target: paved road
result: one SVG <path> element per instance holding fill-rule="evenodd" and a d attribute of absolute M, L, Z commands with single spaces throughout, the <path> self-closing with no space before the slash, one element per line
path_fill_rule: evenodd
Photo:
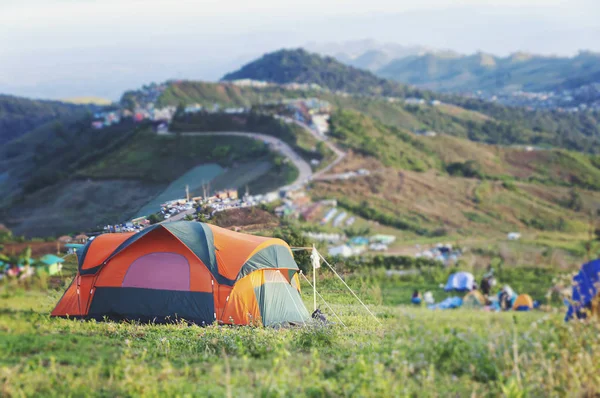
<path fill-rule="evenodd" d="M 299 187 L 312 179 L 313 173 L 310 165 L 287 144 L 278 138 L 264 134 L 248 132 L 183 132 L 182 135 L 223 135 L 247 137 L 265 142 L 275 151 L 280 153 L 290 160 L 295 165 L 299 172 L 298 176 L 292 183 L 280 188 L 285 190 L 287 189 Z"/>
<path fill-rule="evenodd" d="M 189 209 L 176 214 L 167 219 L 163 220 L 161 223 L 171 222 L 180 220 L 184 218 L 185 216 L 195 214 L 193 213 L 197 210 L 193 209 Z"/>
<path fill-rule="evenodd" d="M 258 133 L 244 132 L 183 132 L 182 135 L 221 135 L 238 136 L 250 138 L 262 141 L 268 144 L 272 150 L 279 152 L 292 162 L 299 171 L 298 177 L 292 183 L 280 188 L 280 190 L 286 190 L 300 187 L 311 179 L 313 174 L 310 165 L 303 159 L 287 144 L 281 140 L 272 136 Z M 183 219 L 186 215 L 194 213 L 195 209 L 190 209 L 172 216 L 168 219 L 163 221 L 163 223 L 177 221 Z"/>
<path fill-rule="evenodd" d="M 317 132 L 309 127 L 309 126 L 294 119 L 286 117 L 281 117 L 281 118 L 290 122 L 294 123 L 309 132 L 314 137 L 319 141 L 324 142 L 327 147 L 332 151 L 333 151 L 336 157 L 331 163 L 322 169 L 314 173 L 313 179 L 319 179 L 324 176 L 328 171 L 344 159 L 346 153 L 342 151 L 324 136 L 321 135 Z"/>
<path fill-rule="evenodd" d="M 289 118 L 290 120 L 306 130 L 318 140 L 323 142 L 335 153 L 336 157 L 334 161 L 324 168 L 315 173 L 312 172 L 312 167 L 286 143 L 275 137 L 266 134 L 247 132 L 235 132 L 231 131 L 225 132 L 182 132 L 183 135 L 225 135 L 246 137 L 262 141 L 268 144 L 271 149 L 282 154 L 293 163 L 299 172 L 298 176 L 292 183 L 280 188 L 280 190 L 286 190 L 299 188 L 311 180 L 320 178 L 327 179 L 325 173 L 338 163 L 345 157 L 345 153 L 340 150 L 333 144 L 306 125 Z M 187 210 L 170 217 L 162 222 L 169 222 L 181 220 L 188 214 L 193 214 L 194 210 Z M 161 133 L 165 135 L 171 133 Z"/>

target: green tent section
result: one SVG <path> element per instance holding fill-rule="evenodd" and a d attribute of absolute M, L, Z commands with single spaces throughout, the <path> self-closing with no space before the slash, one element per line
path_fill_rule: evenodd
<path fill-rule="evenodd" d="M 474 290 L 468 293 L 463 299 L 463 307 L 473 309 L 482 309 L 485 305 L 485 299 L 479 291 Z"/>

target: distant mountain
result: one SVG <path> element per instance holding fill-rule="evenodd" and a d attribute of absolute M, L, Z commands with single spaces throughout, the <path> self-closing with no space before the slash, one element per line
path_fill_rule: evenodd
<path fill-rule="evenodd" d="M 346 65 L 329 56 L 324 57 L 307 51 L 303 49 L 295 49 L 291 50 L 285 49 L 263 55 L 262 57 L 244 66 L 239 70 L 225 75 L 221 80 L 228 81 L 242 79 L 251 79 L 283 84 L 292 83 L 315 84 L 333 91 L 342 91 L 354 94 L 393 96 L 404 96 L 414 91 L 409 88 L 398 83 L 378 77 L 370 72 Z"/>
<path fill-rule="evenodd" d="M 26 133 L 47 123 L 60 121 L 64 119 L 69 119 L 83 116 L 89 108 L 85 106 L 55 101 L 34 100 L 25 98 L 6 95 L 0 95 L 0 145 L 5 144 L 12 140 L 17 138 Z"/>
<path fill-rule="evenodd" d="M 370 50 L 353 59 L 348 59 L 345 63 L 360 69 L 364 69 L 372 71 L 376 71 L 386 65 L 392 61 L 392 56 L 384 51 L 378 50 Z"/>
<path fill-rule="evenodd" d="M 359 40 L 334 43 L 308 43 L 303 47 L 308 50 L 326 56 L 332 56 L 338 60 L 349 65 L 368 70 L 375 71 L 384 66 L 393 60 L 409 56 L 418 56 L 435 50 L 422 46 L 406 46 L 395 43 L 381 43 L 374 40 L 367 39 L 363 40 Z"/>
<path fill-rule="evenodd" d="M 471 91 L 482 90 L 491 92 L 520 90 L 527 91 L 552 91 L 577 88 L 584 85 L 600 82 L 600 54 L 588 52 L 581 52 L 575 57 L 556 57 L 535 55 L 526 53 L 515 53 L 506 57 L 500 57 L 480 52 L 472 55 L 463 55 L 434 53 L 397 59 L 380 68 L 376 74 L 404 83 L 416 85 L 424 88 L 442 91 Z"/>

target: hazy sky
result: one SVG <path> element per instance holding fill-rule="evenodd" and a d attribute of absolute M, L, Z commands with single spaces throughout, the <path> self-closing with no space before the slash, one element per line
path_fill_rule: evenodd
<path fill-rule="evenodd" d="M 600 0 L 421 0 L 417 1 L 355 0 L 225 0 L 0 0 L 0 92 L 46 98 L 60 98 L 91 94 L 117 100 L 123 90 L 149 82 L 177 78 L 216 80 L 227 72 L 265 52 L 284 47 L 299 47 L 309 42 L 322 43 L 365 39 L 409 45 L 423 45 L 434 48 L 446 48 L 468 53 L 479 50 L 504 55 L 516 51 L 527 51 L 548 54 L 573 55 L 580 49 L 600 50 Z"/>

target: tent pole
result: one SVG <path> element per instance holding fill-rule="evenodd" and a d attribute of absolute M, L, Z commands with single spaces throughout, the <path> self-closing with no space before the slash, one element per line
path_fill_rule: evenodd
<path fill-rule="evenodd" d="M 341 277 L 335 270 L 319 252 L 319 255 L 321 258 L 342 282 L 346 287 L 352 294 L 377 322 L 381 325 L 381 323 L 378 319 L 363 302 L 354 292 Z"/>
<path fill-rule="evenodd" d="M 317 295 L 316 288 L 316 271 L 317 267 L 316 266 L 315 261 L 312 261 L 313 267 L 313 312 L 317 310 L 317 306 L 316 293 Z M 316 250 L 314 243 L 312 249 L 314 253 Z"/>
<path fill-rule="evenodd" d="M 346 326 L 339 316 L 335 313 L 331 307 L 319 292 L 317 292 L 317 293 L 321 299 L 322 299 L 325 304 L 333 314 L 344 327 L 346 327 Z M 313 287 L 310 283 L 309 279 L 301 272 L 300 273 L 302 276 L 311 287 Z"/>

